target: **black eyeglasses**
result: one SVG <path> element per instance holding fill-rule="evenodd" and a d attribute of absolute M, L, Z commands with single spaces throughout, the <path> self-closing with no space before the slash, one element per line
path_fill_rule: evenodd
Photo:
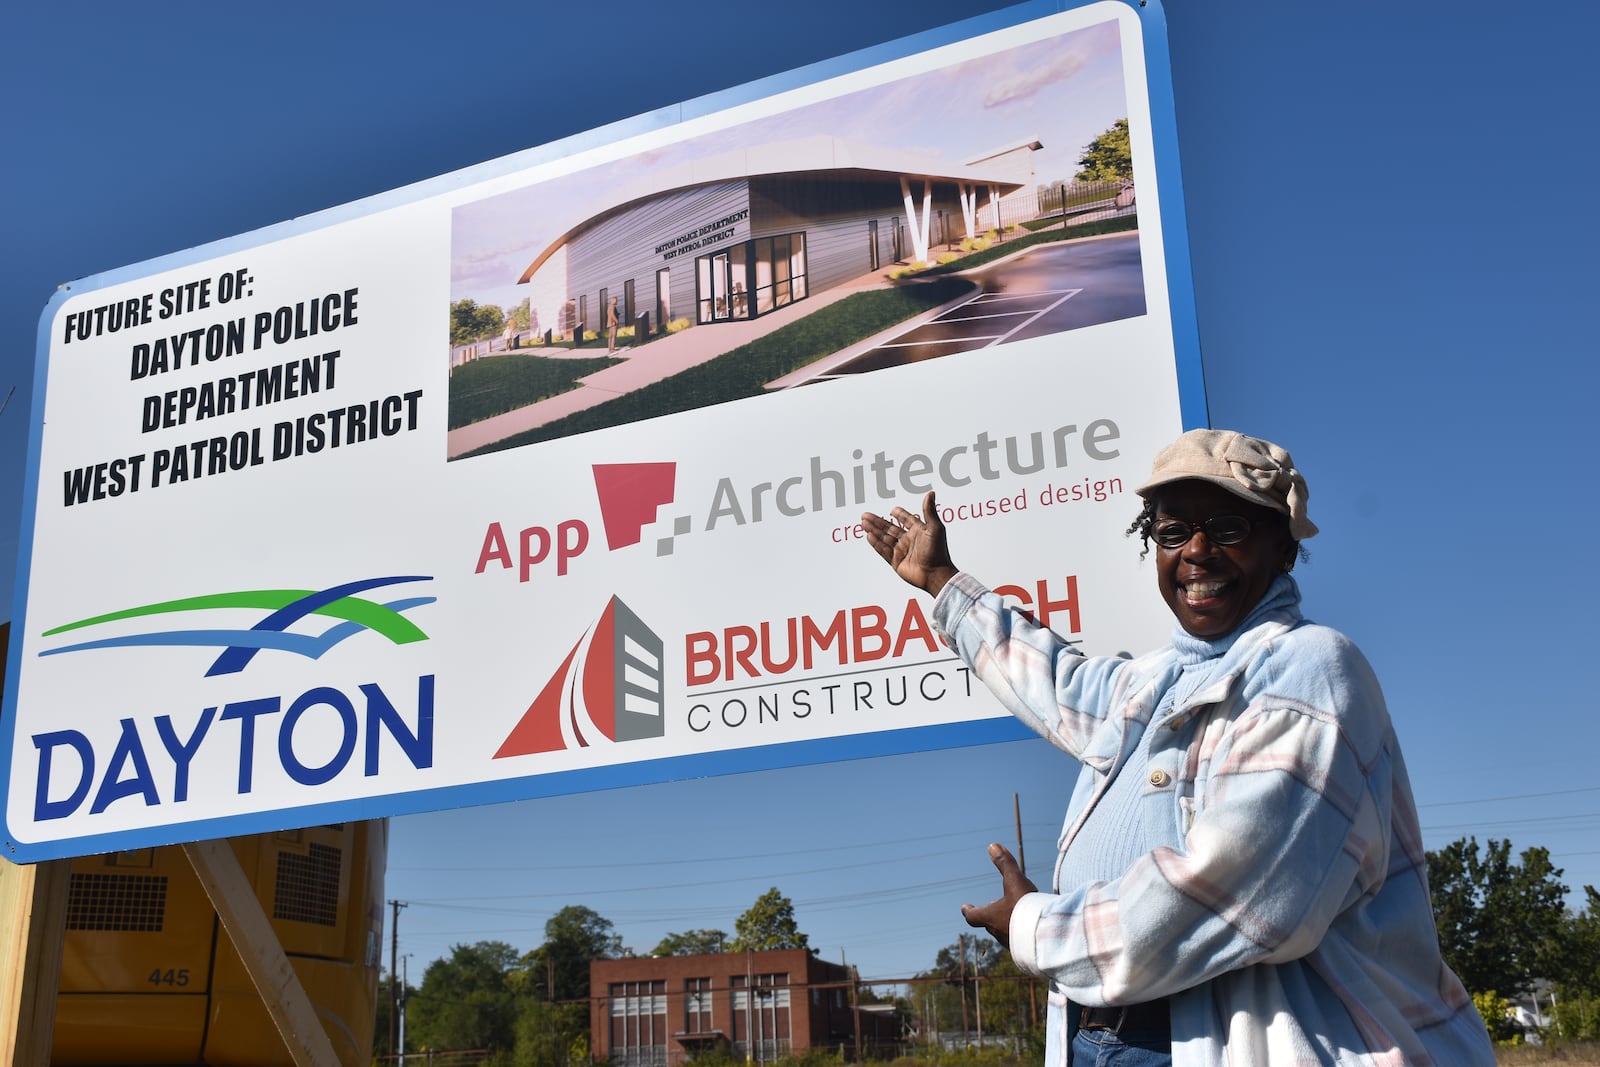
<path fill-rule="evenodd" d="M 1198 530 L 1204 532 L 1210 545 L 1229 546 L 1241 543 L 1248 538 L 1252 529 L 1250 522 L 1241 515 L 1219 515 L 1193 525 L 1175 520 L 1161 520 L 1151 528 L 1151 538 L 1161 547 L 1167 549 L 1177 549 L 1187 544 Z"/>

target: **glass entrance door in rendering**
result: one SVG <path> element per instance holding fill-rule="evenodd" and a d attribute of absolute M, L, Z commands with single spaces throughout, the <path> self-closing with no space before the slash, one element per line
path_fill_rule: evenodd
<path fill-rule="evenodd" d="M 698 257 L 696 280 L 698 319 L 699 324 L 747 319 L 787 305 L 807 296 L 805 234 L 799 232 L 745 241 L 725 250 Z"/>

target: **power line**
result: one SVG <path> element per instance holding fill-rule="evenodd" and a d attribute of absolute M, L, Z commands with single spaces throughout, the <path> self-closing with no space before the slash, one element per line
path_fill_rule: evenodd
<path fill-rule="evenodd" d="M 870 848 L 882 851 L 883 842 L 867 841 L 856 844 L 826 846 L 808 849 L 793 849 L 764 853 L 744 853 L 734 856 L 723 853 L 707 856 L 652 860 L 652 867 L 683 865 L 699 867 L 715 863 L 734 863 L 745 865 L 748 861 L 769 858 L 792 858 L 800 856 Z M 565 866 L 542 865 L 532 866 L 468 866 L 456 865 L 432 866 L 390 865 L 387 869 L 392 872 L 430 871 L 456 873 L 525 873 L 585 871 L 616 869 L 637 869 L 638 861 L 606 864 L 600 863 Z M 902 844 L 939 840 L 984 838 L 996 828 L 987 826 L 955 830 L 923 836 L 899 838 L 897 843 Z M 1053 835 L 1059 830 L 1059 822 L 1027 823 L 1034 832 Z M 945 853 L 924 853 L 910 856 L 876 857 L 878 862 L 891 862 Z"/>
<path fill-rule="evenodd" d="M 1474 799 L 1430 802 L 1416 805 L 1419 809 L 1424 808 L 1498 802 L 1513 800 L 1534 799 L 1590 792 L 1600 792 L 1600 786 L 1593 786 L 1560 790 Z"/>
<path fill-rule="evenodd" d="M 1484 819 L 1471 822 L 1428 826 L 1422 828 L 1424 833 L 1467 828 L 1480 828 L 1496 826 L 1520 826 L 1535 824 L 1563 822 L 1600 817 L 1600 812 L 1531 817 L 1516 819 Z"/>

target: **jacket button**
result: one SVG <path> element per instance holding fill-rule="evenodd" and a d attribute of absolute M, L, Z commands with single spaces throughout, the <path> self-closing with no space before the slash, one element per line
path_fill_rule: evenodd
<path fill-rule="evenodd" d="M 1164 786 L 1169 782 L 1169 777 L 1166 772 L 1158 769 L 1151 772 L 1149 776 L 1149 781 L 1151 785 L 1159 788 Z"/>

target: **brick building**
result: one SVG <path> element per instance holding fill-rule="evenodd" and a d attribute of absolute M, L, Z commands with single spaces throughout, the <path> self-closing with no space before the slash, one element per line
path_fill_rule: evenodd
<path fill-rule="evenodd" d="M 859 1028 L 862 1055 L 892 1055 L 900 1036 L 900 1020 L 896 1013 L 856 1009 L 852 974 L 847 967 L 816 958 L 805 948 L 745 953 L 597 960 L 590 965 L 592 1059 L 624 1067 L 676 1067 L 700 1053 L 718 1051 L 762 1064 L 812 1049 L 842 1049 L 847 1058 L 854 1058 Z"/>

